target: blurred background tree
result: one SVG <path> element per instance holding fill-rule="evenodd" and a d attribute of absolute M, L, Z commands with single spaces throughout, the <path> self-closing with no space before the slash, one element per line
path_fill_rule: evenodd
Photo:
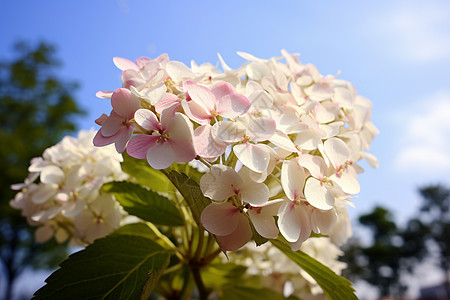
<path fill-rule="evenodd" d="M 435 266 L 444 274 L 442 290 L 448 294 L 443 298 L 422 295 L 420 299 L 450 299 L 449 277 L 450 265 L 450 189 L 440 185 L 431 185 L 420 189 L 419 192 L 422 197 L 422 201 L 418 211 L 410 219 L 406 221 L 404 226 L 398 226 L 395 222 L 393 214 L 386 208 L 379 206 L 375 207 L 372 211 L 359 217 L 359 223 L 368 229 L 370 242 L 366 239 L 362 243 L 361 238 L 355 237 L 344 247 L 344 255 L 343 259 L 349 266 L 345 271 L 344 275 L 352 281 L 363 280 L 367 282 L 378 289 L 380 298 L 390 297 L 402 299 L 407 289 L 407 282 L 401 279 L 407 274 L 412 275 L 423 261 L 432 261 L 436 262 Z"/>
<path fill-rule="evenodd" d="M 75 117 L 85 113 L 79 108 L 73 96 L 75 91 L 78 87 L 76 83 L 63 81 L 54 72 L 60 65 L 55 56 L 55 49 L 52 45 L 42 42 L 34 46 L 24 42 L 17 42 L 14 47 L 15 57 L 8 61 L 0 60 L 0 119 L 2 123 L 0 130 L 0 165 L 3 169 L 0 173 L 0 259 L 2 270 L 1 275 L 6 286 L 0 287 L 5 299 L 10 299 L 14 282 L 20 273 L 27 267 L 40 268 L 48 268 L 56 265 L 60 260 L 66 256 L 66 245 L 56 245 L 55 241 L 40 245 L 36 244 L 33 237 L 34 231 L 27 223 L 26 219 L 9 206 L 9 202 L 14 196 L 16 192 L 9 189 L 12 184 L 23 182 L 28 173 L 27 169 L 32 158 L 40 156 L 46 148 L 56 143 L 65 135 L 73 132 L 76 128 Z"/>

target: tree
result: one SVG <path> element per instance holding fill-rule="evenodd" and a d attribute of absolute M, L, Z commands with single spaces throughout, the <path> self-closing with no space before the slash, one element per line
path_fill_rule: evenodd
<path fill-rule="evenodd" d="M 447 292 L 447 298 L 450 299 L 450 277 L 449 273 L 450 269 L 450 189 L 441 185 L 434 185 L 422 188 L 419 190 L 423 200 L 420 210 L 418 221 L 427 229 L 422 236 L 422 240 L 431 242 L 436 245 L 438 260 L 438 267 L 443 271 L 445 278 L 444 285 Z M 426 250 L 429 257 L 434 253 L 431 247 L 427 247 Z"/>
<path fill-rule="evenodd" d="M 403 244 L 400 237 L 400 232 L 393 218 L 393 215 L 384 207 L 378 206 L 371 212 L 359 217 L 360 224 L 370 229 L 372 236 L 372 243 L 368 246 L 363 246 L 359 241 L 354 239 L 344 250 L 345 255 L 343 259 L 349 266 L 346 274 L 351 280 L 362 279 L 378 288 L 380 298 L 388 296 L 401 297 L 405 291 L 405 287 L 400 280 L 400 275 L 402 268 L 401 261 Z"/>
<path fill-rule="evenodd" d="M 22 182 L 27 175 L 27 169 L 31 158 L 41 155 L 44 149 L 58 142 L 63 136 L 75 130 L 74 117 L 84 113 L 78 106 L 74 98 L 73 93 L 77 87 L 76 83 L 63 81 L 54 74 L 54 70 L 60 65 L 55 58 L 55 50 L 53 46 L 43 42 L 34 47 L 27 43 L 20 42 L 15 45 L 16 57 L 10 61 L 0 61 L 0 118 L 2 122 L 0 129 L 0 164 L 2 168 L 0 175 L 1 192 L 0 211 L 0 259 L 7 284 L 7 288 L 1 288 L 5 293 L 6 299 L 10 299 L 14 281 L 23 269 L 29 266 L 40 267 L 52 265 L 51 262 L 59 261 L 65 252 L 51 244 L 38 245 L 34 242 L 33 231 L 19 212 L 9 207 L 9 200 L 14 197 L 15 192 L 10 189 L 11 184 Z"/>

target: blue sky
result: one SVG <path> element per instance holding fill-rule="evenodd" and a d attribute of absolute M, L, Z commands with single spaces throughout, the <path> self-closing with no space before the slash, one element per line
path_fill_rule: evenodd
<path fill-rule="evenodd" d="M 450 186 L 450 69 L 450 1 L 321 1 L 320 5 L 312 1 L 135 1 L 129 0 L 105 1 L 49 1 L 0 0 L 0 58 L 10 58 L 13 41 L 20 39 L 36 42 L 43 40 L 56 44 L 63 66 L 60 73 L 64 78 L 78 81 L 82 85 L 77 95 L 81 105 L 89 111 L 89 115 L 79 121 L 80 130 L 95 127 L 94 120 L 103 113 L 109 113 L 110 107 L 108 101 L 95 98 L 97 90 L 113 90 L 120 86 L 120 71 L 111 63 L 114 56 L 125 57 L 133 60 L 141 56 L 155 57 L 162 53 L 168 53 L 171 59 L 181 61 L 189 65 L 190 61 L 216 63 L 218 51 L 230 66 L 237 67 L 245 61 L 235 53 L 242 50 L 264 58 L 280 55 L 281 49 L 300 53 L 301 62 L 315 64 L 323 75 L 341 72 L 339 78 L 352 82 L 360 94 L 370 99 L 374 105 L 372 118 L 381 133 L 374 141 L 370 151 L 380 159 L 380 168 L 375 170 L 364 164 L 366 172 L 360 176 L 361 192 L 355 201 L 356 208 L 351 210 L 352 217 L 365 212 L 378 203 L 391 208 L 400 220 L 404 220 L 414 212 L 419 203 L 417 188 L 432 183 L 442 183 Z"/>

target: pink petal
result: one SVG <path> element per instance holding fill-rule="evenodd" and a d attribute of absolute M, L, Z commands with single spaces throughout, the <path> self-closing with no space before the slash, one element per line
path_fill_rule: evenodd
<path fill-rule="evenodd" d="M 144 159 L 147 157 L 147 153 L 150 147 L 154 146 L 154 145 L 159 137 L 160 136 L 155 136 L 144 134 L 140 134 L 142 135 L 136 135 L 136 136 L 132 138 L 127 147 L 127 153 L 131 156 L 138 159 Z"/>
<path fill-rule="evenodd" d="M 127 59 L 118 57 L 114 57 L 113 60 L 114 64 L 121 70 L 123 71 L 128 69 L 132 69 L 138 71 L 139 71 L 139 67 L 133 62 Z"/>
<path fill-rule="evenodd" d="M 201 215 L 201 221 L 204 227 L 210 232 L 216 235 L 225 236 L 230 234 L 235 231 L 238 226 L 241 213 L 240 213 L 239 209 L 234 206 L 228 202 L 223 203 L 212 203 L 207 206 L 203 211 Z"/>
<path fill-rule="evenodd" d="M 312 177 L 310 177 L 306 182 L 304 191 L 306 199 L 311 205 L 319 209 L 325 210 L 329 210 L 333 208 L 335 200 L 335 197 L 331 190 L 329 189 L 323 184 L 318 180 Z"/>
<path fill-rule="evenodd" d="M 119 115 L 125 118 L 132 118 L 136 110 L 140 109 L 140 102 L 136 96 L 132 94 L 130 90 L 122 88 L 118 88 L 120 89 L 115 90 L 111 98 L 111 104 L 115 112 Z"/>
<path fill-rule="evenodd" d="M 230 235 L 222 236 L 216 236 L 222 250 L 225 251 L 231 251 L 239 249 L 243 246 L 251 239 L 253 234 L 249 223 L 247 218 L 242 214 L 238 214 L 239 222 L 237 227 Z"/>
<path fill-rule="evenodd" d="M 279 229 L 281 233 L 285 238 L 289 242 L 296 242 L 300 236 L 301 228 L 301 221 L 299 216 L 296 212 L 295 206 L 296 206 L 294 202 L 289 201 L 281 205 L 278 214 L 279 217 L 278 222 Z"/>
<path fill-rule="evenodd" d="M 249 100 L 245 96 L 238 94 L 233 94 L 229 95 L 226 95 L 219 99 L 217 105 L 217 113 L 222 116 L 226 118 L 230 118 L 234 119 L 248 111 L 251 105 Z"/>
<path fill-rule="evenodd" d="M 227 95 L 236 94 L 236 91 L 234 87 L 230 84 L 224 81 L 223 81 L 216 83 L 211 89 L 211 91 L 214 95 L 217 100 L 218 100 Z"/>
<path fill-rule="evenodd" d="M 105 137 L 101 134 L 101 130 L 99 130 L 94 137 L 93 142 L 94 146 L 99 147 L 105 146 L 113 143 L 116 139 L 116 135 Z"/>
<path fill-rule="evenodd" d="M 136 121 L 140 126 L 149 131 L 153 131 L 151 130 L 157 131 L 161 130 L 161 127 L 157 118 L 155 114 L 151 111 L 147 109 L 139 109 L 135 112 L 134 117 Z"/>
<path fill-rule="evenodd" d="M 103 113 L 100 117 L 95 120 L 95 123 L 98 125 L 102 126 L 104 122 L 105 122 L 108 117 L 107 115 Z"/>
<path fill-rule="evenodd" d="M 179 140 L 171 140 L 170 143 L 171 141 L 172 148 L 175 154 L 174 161 L 180 163 L 186 163 L 191 161 L 197 156 L 196 152 L 194 148 L 193 141 Z"/>
<path fill-rule="evenodd" d="M 132 86 L 134 86 L 140 88 L 144 86 L 145 86 L 146 82 L 143 78 L 141 73 L 131 69 L 130 69 L 123 71 L 121 77 L 123 84 L 123 88 L 128 89 Z"/>
<path fill-rule="evenodd" d="M 120 131 L 118 133 L 115 142 L 115 146 L 116 150 L 118 153 L 122 153 L 124 152 L 128 142 L 130 140 L 133 133 L 134 127 L 132 124 L 131 126 L 127 127 L 122 127 Z"/>
<path fill-rule="evenodd" d="M 204 125 L 197 128 L 194 133 L 193 141 L 196 153 L 200 156 L 204 158 L 212 158 L 217 157 L 221 155 L 225 152 L 227 146 L 223 144 L 219 144 L 215 142 L 211 135 L 211 130 L 212 126 L 208 124 L 209 125 Z"/>
<path fill-rule="evenodd" d="M 176 95 L 168 93 L 167 92 L 157 104 L 156 102 L 155 108 L 156 112 L 160 114 L 161 114 L 164 109 L 176 103 L 181 103 L 181 99 L 179 99 Z"/>
<path fill-rule="evenodd" d="M 204 125 L 209 124 L 209 123 L 212 118 L 211 114 L 201 105 L 192 101 L 187 102 L 189 101 L 182 100 L 181 104 L 186 115 L 192 120 L 200 124 L 200 125 Z"/>
<path fill-rule="evenodd" d="M 175 160 L 175 153 L 169 143 L 163 142 L 158 142 L 153 145 L 147 152 L 147 160 L 150 166 L 155 169 L 164 169 L 169 167 Z"/>
<path fill-rule="evenodd" d="M 120 129 L 123 126 L 124 118 L 120 116 L 116 113 L 112 111 L 110 116 L 106 119 L 104 121 L 100 130 L 102 135 L 105 137 L 107 137 L 115 135 Z"/>
<path fill-rule="evenodd" d="M 241 162 L 250 169 L 256 172 L 261 173 L 267 169 L 269 163 L 270 157 L 270 150 L 268 150 L 269 146 L 262 144 L 251 144 L 247 142 L 247 143 L 242 144 L 234 146 L 233 150 L 236 155 Z"/>
<path fill-rule="evenodd" d="M 196 103 L 202 106 L 206 111 L 210 112 L 215 108 L 216 100 L 216 99 L 214 95 L 209 89 L 205 87 L 200 85 L 193 81 L 185 81 L 183 85 L 185 92 L 187 92 L 190 98 Z"/>

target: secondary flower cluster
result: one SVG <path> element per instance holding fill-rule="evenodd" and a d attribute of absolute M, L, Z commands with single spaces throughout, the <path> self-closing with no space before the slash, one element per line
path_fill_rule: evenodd
<path fill-rule="evenodd" d="M 270 289 L 284 295 L 285 297 L 294 296 L 300 299 L 310 300 L 327 299 L 321 288 L 313 278 L 306 272 L 295 264 L 279 250 L 269 244 L 265 244 L 259 247 L 255 247 L 254 244 L 248 243 L 240 251 L 236 251 L 230 254 L 230 257 L 235 264 L 243 265 L 247 267 L 247 273 L 249 276 L 260 275 L 262 287 Z M 336 273 L 340 275 L 347 265 L 343 262 L 339 261 L 338 258 L 343 255 L 343 252 L 327 238 L 323 237 L 309 239 L 302 244 L 300 250 L 324 264 Z"/>
<path fill-rule="evenodd" d="M 98 148 L 93 146 L 94 131 L 80 131 L 78 138 L 67 136 L 59 143 L 45 150 L 42 157 L 34 158 L 29 168 L 30 173 L 23 184 L 14 185 L 13 189 L 19 190 L 15 198 L 10 202 L 11 206 L 20 209 L 31 225 L 39 227 L 36 232 L 36 241 L 44 242 L 54 236 L 57 241 L 61 243 L 72 237 L 73 244 L 83 245 L 106 235 L 120 225 L 124 212 L 111 194 L 100 193 L 100 189 L 104 183 L 115 180 L 122 180 L 127 178 L 126 174 L 122 172 L 120 164 L 122 156 L 115 151 L 113 147 Z"/>
<path fill-rule="evenodd" d="M 366 151 L 378 131 L 371 122 L 371 102 L 360 96 L 349 82 L 336 79 L 336 75 L 322 76 L 312 64 L 303 65 L 296 56 L 282 50 L 282 56 L 266 60 L 244 53 L 238 54 L 248 61 L 234 71 L 219 57 L 224 72 L 209 64 L 198 65 L 193 62 L 190 68 L 180 62 L 172 61 L 164 54 L 155 59 L 142 57 L 134 61 L 115 57 L 114 62 L 122 72 L 123 87 L 111 92 L 101 91 L 97 95 L 111 100 L 112 110 L 109 116 L 104 114 L 95 121 L 101 126 L 94 139 L 95 146 L 114 144 L 119 154 L 126 150 L 129 155 L 139 159 L 146 159 L 151 167 L 158 169 L 169 168 L 174 162 L 187 163 L 197 159 L 211 169 L 201 178 L 200 186 L 204 195 L 214 201 L 203 212 L 201 218 L 204 227 L 216 236 L 222 250 L 235 250 L 247 243 L 256 232 L 264 238 L 276 238 L 280 232 L 296 251 L 312 232 L 330 236 L 335 243 L 342 244 L 351 233 L 346 206 L 352 196 L 360 191 L 357 174 L 363 171 L 356 162 L 363 158 L 376 168 L 378 160 Z"/>

